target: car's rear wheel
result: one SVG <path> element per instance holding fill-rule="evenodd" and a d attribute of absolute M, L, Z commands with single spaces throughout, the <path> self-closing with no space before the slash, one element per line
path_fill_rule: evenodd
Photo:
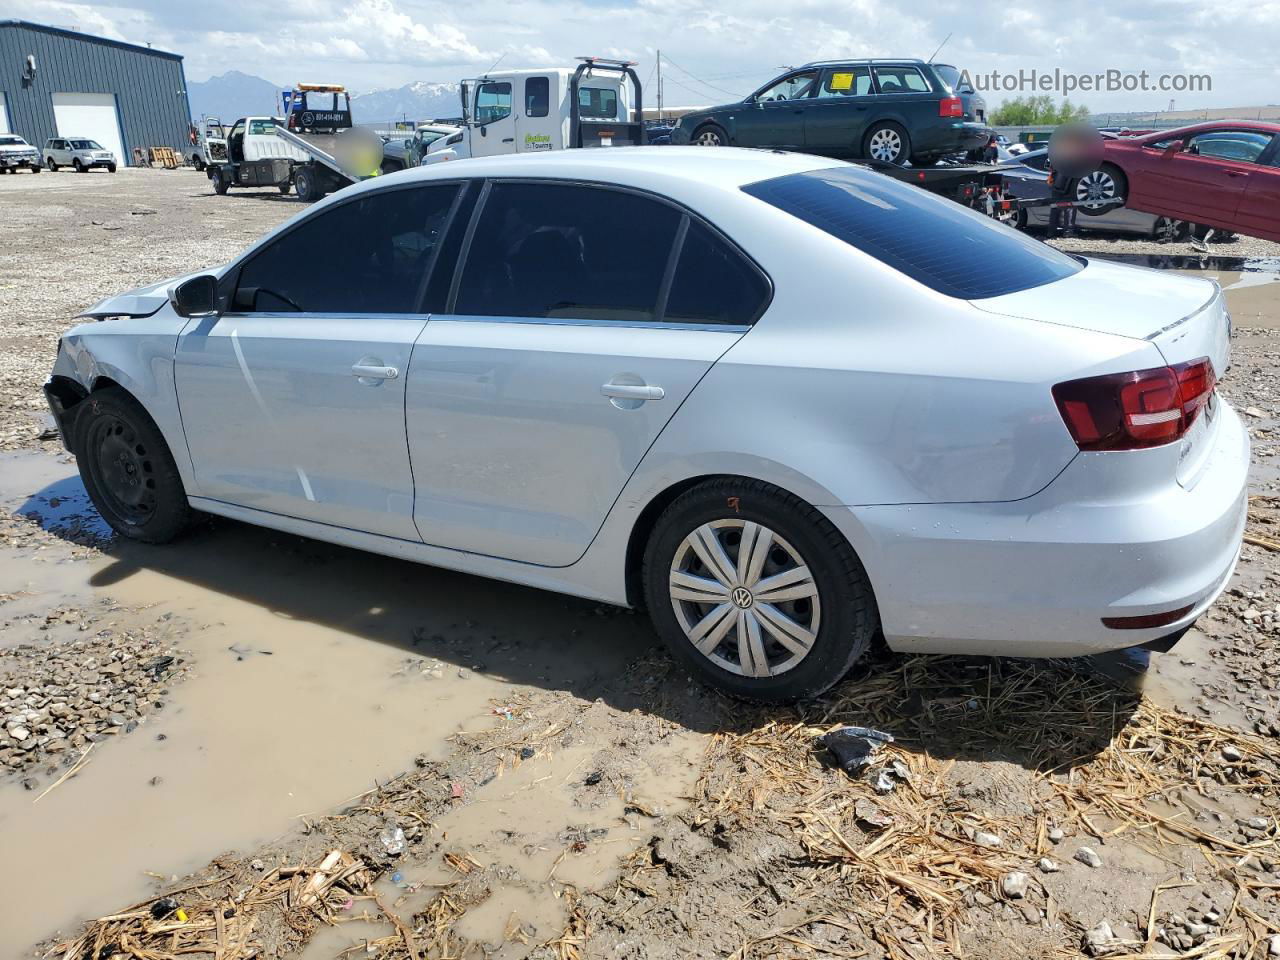
<path fill-rule="evenodd" d="M 901 166 L 909 157 L 911 145 L 909 136 L 904 128 L 896 123 L 886 121 L 874 124 L 868 131 L 864 139 L 863 154 L 866 158 Z"/>
<path fill-rule="evenodd" d="M 305 203 L 312 203 L 322 198 L 323 194 L 316 175 L 305 167 L 301 167 L 295 172 L 294 183 L 295 194 Z"/>
<path fill-rule="evenodd" d="M 875 602 L 865 570 L 838 530 L 816 509 L 784 491 L 759 481 L 725 478 L 701 484 L 678 497 L 660 516 L 646 549 L 642 573 L 649 615 L 674 656 L 703 679 L 734 696 L 766 702 L 782 702 L 819 694 L 841 679 L 870 645 L 879 625 Z"/>
<path fill-rule="evenodd" d="M 1104 163 L 1097 169 L 1080 177 L 1076 184 L 1076 200 L 1087 203 L 1079 208 L 1080 212 L 1087 216 L 1100 216 L 1122 205 L 1127 196 L 1127 179 L 1121 170 L 1112 164 Z M 1119 204 L 1108 202 L 1118 200 L 1123 201 Z"/>
<path fill-rule="evenodd" d="M 111 387 L 96 392 L 81 402 L 74 426 L 74 444 L 79 470 L 89 496 L 105 521 L 120 535 L 148 543 L 165 543 L 177 536 L 188 525 L 191 511 L 175 462 L 158 428 L 140 405 L 122 389 Z"/>
<path fill-rule="evenodd" d="M 75 172 L 80 173 L 87 172 L 87 169 L 81 162 L 78 158 L 73 158 L 73 165 Z"/>
<path fill-rule="evenodd" d="M 728 137 L 724 130 L 715 124 L 706 124 L 696 130 L 691 139 L 691 144 L 696 146 L 713 147 L 728 146 Z"/>

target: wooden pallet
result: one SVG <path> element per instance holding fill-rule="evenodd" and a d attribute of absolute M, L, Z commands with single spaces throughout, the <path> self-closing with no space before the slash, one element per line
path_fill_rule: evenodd
<path fill-rule="evenodd" d="M 166 169 L 176 169 L 181 163 L 174 150 L 170 147 L 150 147 L 150 158 L 152 166 L 159 165 Z"/>

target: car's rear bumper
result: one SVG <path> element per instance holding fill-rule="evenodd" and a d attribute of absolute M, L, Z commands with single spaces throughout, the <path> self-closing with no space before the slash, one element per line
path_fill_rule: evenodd
<path fill-rule="evenodd" d="M 1076 656 L 1143 644 L 1176 633 L 1194 622 L 1225 587 L 1238 557 L 1247 508 L 1248 435 L 1235 413 L 1222 402 L 1208 454 L 1193 486 L 1186 488 L 1170 480 L 1141 493 L 1100 483 L 1112 466 L 1090 458 L 1132 456 L 1125 453 L 1081 454 L 1042 492 L 1017 502 L 822 508 L 860 551 L 876 592 L 886 638 L 893 649 L 1009 656 Z M 1138 630 L 1105 627 L 1103 618 L 1125 618 L 1167 613 L 1189 607 L 1178 618 Z"/>
<path fill-rule="evenodd" d="M 939 118 L 936 123 L 916 127 L 910 131 L 913 154 L 932 153 L 950 154 L 977 149 L 985 146 L 994 132 L 990 127 L 982 123 L 954 120 L 950 121 Z"/>

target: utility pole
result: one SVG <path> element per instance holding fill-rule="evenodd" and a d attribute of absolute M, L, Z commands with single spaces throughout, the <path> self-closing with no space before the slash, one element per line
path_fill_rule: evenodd
<path fill-rule="evenodd" d="M 663 100 L 662 61 L 661 52 L 659 48 L 657 51 L 657 96 L 658 118 L 659 120 L 663 119 Z"/>

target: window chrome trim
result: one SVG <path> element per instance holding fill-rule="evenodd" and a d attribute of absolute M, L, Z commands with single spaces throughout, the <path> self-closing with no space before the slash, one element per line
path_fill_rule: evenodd
<path fill-rule="evenodd" d="M 568 318 L 513 317 L 484 315 L 432 314 L 428 323 L 443 322 L 487 323 L 612 328 L 672 330 L 684 330 L 706 332 L 747 333 L 753 328 L 749 325 L 737 325 L 706 323 L 688 323 L 677 321 L 629 321 Z"/>

